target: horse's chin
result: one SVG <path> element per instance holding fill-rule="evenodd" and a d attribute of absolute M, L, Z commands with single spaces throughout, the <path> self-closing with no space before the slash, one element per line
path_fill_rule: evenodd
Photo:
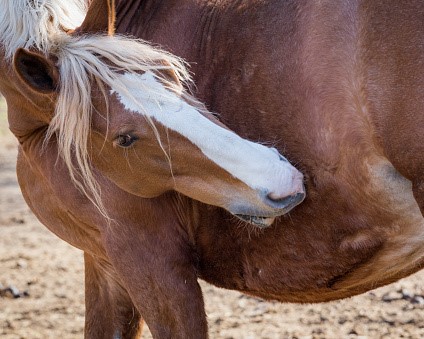
<path fill-rule="evenodd" d="M 274 217 L 266 217 L 247 215 L 239 214 L 235 214 L 236 217 L 245 222 L 253 225 L 260 228 L 266 228 L 270 226 L 271 226 L 275 219 Z"/>

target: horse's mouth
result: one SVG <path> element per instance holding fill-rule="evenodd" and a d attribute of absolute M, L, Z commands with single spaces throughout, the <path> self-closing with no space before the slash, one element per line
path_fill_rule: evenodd
<path fill-rule="evenodd" d="M 265 217 L 248 215 L 240 214 L 235 214 L 235 216 L 243 221 L 251 224 L 261 228 L 265 228 L 271 226 L 271 225 L 275 219 L 276 218 L 270 217 Z"/>

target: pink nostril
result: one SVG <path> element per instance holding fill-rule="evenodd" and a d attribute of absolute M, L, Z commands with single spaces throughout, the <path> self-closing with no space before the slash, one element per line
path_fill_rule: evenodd
<path fill-rule="evenodd" d="M 287 198 L 287 195 L 281 196 L 283 195 L 273 192 L 271 193 L 269 193 L 267 197 L 271 200 L 277 202 L 285 198 L 286 196 Z"/>
<path fill-rule="evenodd" d="M 292 176 L 292 180 L 290 189 L 282 190 L 283 191 L 270 192 L 267 196 L 269 199 L 275 202 L 278 202 L 283 200 L 290 196 L 294 196 L 298 194 L 304 194 L 305 190 L 303 180 L 303 176 L 300 172 L 296 171 Z"/>
<path fill-rule="evenodd" d="M 304 193 L 304 177 L 302 173 L 298 172 L 293 176 L 293 185 L 295 188 L 297 193 Z"/>
<path fill-rule="evenodd" d="M 274 208 L 283 209 L 290 209 L 301 203 L 304 199 L 305 197 L 305 193 L 303 192 L 299 192 L 288 196 L 283 197 L 285 198 L 275 199 L 273 198 L 272 194 L 267 195 L 268 200 Z"/>

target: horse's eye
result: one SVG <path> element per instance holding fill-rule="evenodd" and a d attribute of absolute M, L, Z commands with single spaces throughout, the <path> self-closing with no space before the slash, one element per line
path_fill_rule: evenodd
<path fill-rule="evenodd" d="M 132 145 L 138 138 L 129 134 L 125 134 L 123 135 L 119 135 L 115 140 L 115 144 L 118 146 L 126 148 Z"/>

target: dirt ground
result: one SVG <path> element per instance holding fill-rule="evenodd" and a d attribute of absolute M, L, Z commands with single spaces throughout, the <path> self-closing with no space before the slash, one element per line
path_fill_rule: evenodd
<path fill-rule="evenodd" d="M 32 214 L 21 196 L 15 174 L 16 142 L 7 129 L 4 102 L 0 102 L 0 339 L 31 338 L 82 338 L 84 318 L 83 266 L 82 253 L 57 238 L 40 224 Z M 256 338 L 424 338 L 424 271 L 389 286 L 346 300 L 316 305 L 296 305 L 265 302 L 235 292 L 218 289 L 202 282 L 210 328 L 210 337 L 243 339 Z M 146 327 L 142 338 L 152 338 Z"/>

